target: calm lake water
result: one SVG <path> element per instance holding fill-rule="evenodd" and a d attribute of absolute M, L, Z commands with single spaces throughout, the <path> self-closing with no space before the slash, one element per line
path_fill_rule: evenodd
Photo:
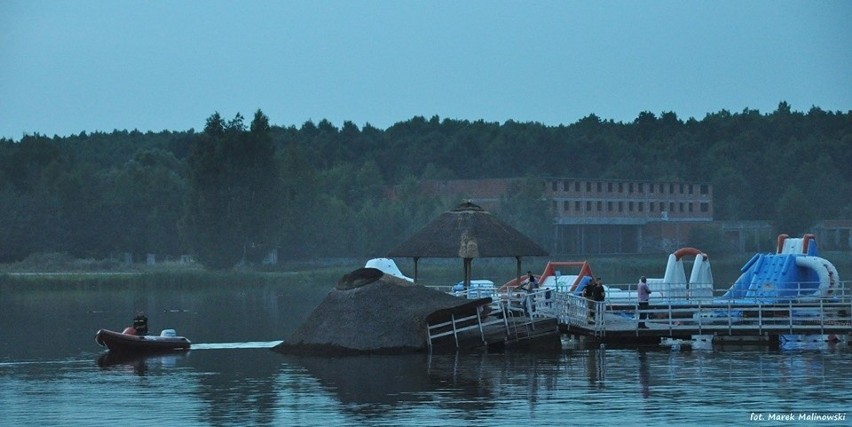
<path fill-rule="evenodd" d="M 562 351 L 534 354 L 519 351 L 484 354 L 334 357 L 298 357 L 281 355 L 268 349 L 292 331 L 322 299 L 334 282 L 320 284 L 297 281 L 276 285 L 239 285 L 214 290 L 173 285 L 136 287 L 81 282 L 73 286 L 0 284 L 0 425 L 95 426 L 119 423 L 131 425 L 388 425 L 481 426 L 526 424 L 561 425 L 602 425 L 617 422 L 632 425 L 732 424 L 785 425 L 852 425 L 852 352 L 847 344 L 800 344 L 779 348 L 707 347 L 689 351 L 660 347 L 591 349 L 566 337 Z M 98 328 L 119 330 L 128 325 L 137 309 L 146 310 L 153 331 L 171 327 L 194 342 L 189 353 L 132 360 L 112 360 L 93 340 Z M 798 419 L 816 416 L 827 420 Z"/>

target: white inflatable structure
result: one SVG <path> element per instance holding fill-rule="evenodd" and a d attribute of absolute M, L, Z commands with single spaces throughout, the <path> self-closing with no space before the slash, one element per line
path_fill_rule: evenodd
<path fill-rule="evenodd" d="M 399 269 L 393 260 L 388 258 L 375 258 L 367 261 L 364 268 L 375 268 L 386 274 L 414 283 L 413 279 L 404 275 Z"/>

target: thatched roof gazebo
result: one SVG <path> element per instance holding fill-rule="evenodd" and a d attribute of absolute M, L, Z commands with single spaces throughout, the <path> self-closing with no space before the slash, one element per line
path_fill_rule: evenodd
<path fill-rule="evenodd" d="M 471 279 L 471 263 L 474 258 L 501 257 L 515 257 L 517 264 L 517 277 L 521 277 L 521 256 L 548 256 L 547 251 L 528 237 L 479 206 L 470 202 L 464 202 L 454 209 L 444 213 L 411 237 L 389 252 L 389 257 L 410 257 L 414 259 L 414 277 L 416 282 L 418 275 L 418 262 L 421 257 L 444 258 L 462 258 L 464 266 L 464 277 L 465 289 L 469 286 Z"/>

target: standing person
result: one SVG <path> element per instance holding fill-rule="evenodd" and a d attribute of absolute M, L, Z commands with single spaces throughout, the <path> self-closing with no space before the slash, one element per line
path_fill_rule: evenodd
<path fill-rule="evenodd" d="M 592 298 L 595 302 L 595 313 L 601 313 L 601 316 L 604 311 L 605 291 L 601 277 L 597 277 L 595 281 L 595 287 L 592 293 Z"/>
<path fill-rule="evenodd" d="M 588 310 L 588 323 L 592 323 L 594 310 L 593 294 L 595 286 L 595 279 L 591 278 L 584 288 L 582 292 L 582 296 L 587 300 Z"/>
<path fill-rule="evenodd" d="M 583 297 L 588 300 L 589 316 L 589 324 L 594 321 L 598 306 L 600 301 L 603 301 L 605 297 L 603 287 L 600 281 L 600 277 L 591 279 L 584 289 L 583 292 Z"/>
<path fill-rule="evenodd" d="M 534 275 L 529 270 L 527 274 L 528 275 L 527 279 L 521 282 L 521 284 L 516 288 L 519 289 L 524 290 L 529 293 L 530 292 L 534 292 L 535 288 L 538 288 L 538 283 Z"/>
<path fill-rule="evenodd" d="M 637 286 L 638 302 L 639 309 L 640 311 L 638 328 L 647 328 L 644 321 L 648 317 L 648 313 L 644 311 L 649 309 L 649 297 L 652 292 L 649 288 L 647 284 L 647 280 L 645 276 L 642 276 Z"/>
<path fill-rule="evenodd" d="M 528 317 L 530 313 L 535 311 L 535 295 L 529 295 L 533 293 L 538 289 L 539 285 L 535 277 L 530 270 L 527 272 L 528 277 L 519 288 L 526 291 L 526 295 L 524 296 L 522 304 L 523 304 L 525 313 Z"/>
<path fill-rule="evenodd" d="M 136 335 L 141 336 L 147 335 L 148 331 L 148 320 L 143 311 L 139 311 L 136 316 L 133 320 L 133 327 L 136 331 Z"/>
<path fill-rule="evenodd" d="M 529 272 L 528 270 L 528 275 L 529 291 L 533 291 L 539 287 L 539 282 L 538 284 L 537 280 L 530 270 Z"/>

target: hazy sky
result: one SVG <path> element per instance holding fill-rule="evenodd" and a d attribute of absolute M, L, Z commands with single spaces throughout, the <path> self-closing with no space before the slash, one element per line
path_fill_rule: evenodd
<path fill-rule="evenodd" d="M 852 110 L 852 1 L 353 1 L 63 1 L 1 0 L 0 5 L 0 136 L 19 140 L 23 134 L 70 135 L 82 131 L 203 129 L 205 119 L 218 110 L 227 120 L 239 112 L 249 119 L 260 107 L 275 125 L 288 126 L 327 119 L 339 127 L 347 119 L 360 127 L 367 123 L 382 129 L 415 116 L 494 121 L 535 121 L 550 125 L 573 123 L 593 113 L 605 119 L 630 122 L 641 112 L 673 111 L 684 120 L 724 109 L 737 113 L 748 107 L 768 114 L 783 100 L 804 113 L 814 106 L 833 111 Z"/>

